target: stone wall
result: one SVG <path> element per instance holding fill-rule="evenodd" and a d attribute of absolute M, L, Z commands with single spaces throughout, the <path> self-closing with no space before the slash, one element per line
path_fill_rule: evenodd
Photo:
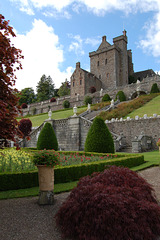
<path fill-rule="evenodd" d="M 130 147 L 132 146 L 132 141 L 134 140 L 141 135 L 149 136 L 152 137 L 152 147 L 153 149 L 157 149 L 156 143 L 158 140 L 160 136 L 160 115 L 153 117 L 151 117 L 147 118 L 146 114 L 144 118 L 140 118 L 136 117 L 136 119 L 120 120 L 117 120 L 113 119 L 110 121 L 106 121 L 106 123 L 110 131 L 116 133 L 116 134 L 125 136 L 127 146 Z"/>
<path fill-rule="evenodd" d="M 50 122 L 52 125 L 56 135 L 59 147 L 60 150 L 69 151 L 75 151 L 84 150 L 84 146 L 86 137 L 89 129 L 92 123 L 92 122 L 89 121 L 81 117 L 71 117 L 67 119 L 56 120 L 50 119 L 52 120 L 47 120 L 39 127 L 32 132 L 30 136 L 30 140 L 26 142 L 26 147 L 36 147 L 37 141 L 39 134 L 45 123 L 46 122 Z M 21 145 L 22 147 L 22 143 L 21 141 Z"/>
<path fill-rule="evenodd" d="M 51 123 L 56 134 L 60 150 L 73 151 L 83 151 L 86 138 L 90 127 L 92 122 L 82 117 L 71 117 L 67 119 L 55 120 L 47 120 L 40 126 L 32 132 L 31 136 L 31 140 L 27 141 L 26 147 L 36 147 L 38 136 L 45 122 L 49 122 Z M 157 149 L 156 143 L 160 136 L 160 115 L 148 118 L 147 118 L 145 114 L 145 118 L 140 118 L 124 120 L 118 120 L 112 119 L 111 121 L 107 121 L 107 125 L 116 143 L 118 137 L 123 136 L 125 139 L 125 143 L 126 147 L 132 147 L 132 143 L 141 136 L 146 136 L 152 140 L 152 145 L 151 149 Z M 122 142 L 122 137 L 121 140 Z"/>
<path fill-rule="evenodd" d="M 122 90 L 125 94 L 127 99 L 132 99 L 136 97 L 137 95 L 142 93 L 145 94 L 149 94 L 152 86 L 156 82 L 160 90 L 160 78 L 159 74 L 154 76 L 145 78 L 140 84 L 134 83 L 136 84 L 131 84 L 121 87 L 111 87 L 106 90 L 100 91 L 98 91 L 92 94 L 88 93 L 87 96 L 91 96 L 93 98 L 92 103 L 94 104 L 98 102 L 101 102 L 101 100 L 105 93 L 108 93 L 112 99 L 115 99 L 115 97 L 118 91 Z M 81 96 L 77 95 L 76 97 L 72 98 L 69 96 L 62 97 L 57 99 L 57 101 L 52 103 L 48 100 L 43 102 L 35 103 L 28 105 L 28 108 L 22 110 L 23 112 L 23 116 L 24 116 L 28 114 L 32 114 L 33 116 L 33 111 L 35 111 L 34 114 L 36 114 L 45 113 L 49 111 L 49 105 L 52 111 L 63 109 L 63 105 L 62 105 L 64 100 L 68 100 L 70 103 L 70 107 L 74 107 L 74 105 L 79 106 L 83 106 L 84 104 L 84 100 L 85 96 Z"/>

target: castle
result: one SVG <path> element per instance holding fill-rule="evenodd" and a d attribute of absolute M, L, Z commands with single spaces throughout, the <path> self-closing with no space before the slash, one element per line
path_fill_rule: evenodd
<path fill-rule="evenodd" d="M 134 73 L 132 59 L 132 51 L 127 49 L 127 45 L 128 41 L 127 39 L 126 30 L 124 30 L 123 35 L 113 38 L 113 45 L 112 45 L 106 41 L 106 36 L 102 36 L 102 41 L 100 45 L 97 50 L 89 53 L 90 61 L 90 73 L 80 67 L 80 62 L 76 63 L 76 68 L 71 77 L 71 98 L 74 98 L 76 95 L 83 96 L 90 92 L 91 87 L 94 87 L 97 92 L 101 89 L 107 90 L 128 85 L 129 76 L 134 76 L 140 80 L 141 72 L 137 73 Z M 156 74 L 151 70 L 147 70 L 147 75 Z M 147 77 L 145 75 L 146 71 L 143 71 L 144 75 L 143 77 Z"/>

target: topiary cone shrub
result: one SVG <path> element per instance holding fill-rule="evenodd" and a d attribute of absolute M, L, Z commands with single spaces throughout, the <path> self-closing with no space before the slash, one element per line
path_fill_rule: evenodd
<path fill-rule="evenodd" d="M 126 101 L 126 97 L 123 91 L 119 91 L 116 95 L 116 101 L 118 97 L 120 101 L 121 102 Z"/>
<path fill-rule="evenodd" d="M 40 133 L 38 138 L 37 145 L 37 149 L 40 150 L 47 149 L 45 150 L 54 149 L 56 152 L 58 149 L 58 144 L 56 136 L 52 126 L 50 123 L 45 123 L 45 124 Z"/>
<path fill-rule="evenodd" d="M 98 117 L 96 117 L 93 122 L 88 132 L 87 137 L 85 143 L 85 152 L 90 152 L 107 153 L 114 153 L 114 144 L 112 136 L 102 118 Z"/>
<path fill-rule="evenodd" d="M 151 88 L 150 94 L 151 93 L 159 93 L 159 89 L 157 83 L 154 83 Z"/>
<path fill-rule="evenodd" d="M 102 98 L 102 102 L 110 101 L 111 99 L 109 95 L 110 94 L 105 94 Z"/>
<path fill-rule="evenodd" d="M 122 168 L 113 166 L 101 173 L 95 173 L 91 176 L 86 176 L 80 180 L 76 188 L 74 188 L 56 215 L 56 223 L 61 229 L 64 238 L 94 240 L 141 240 L 156 240 L 159 235 L 160 237 L 160 207 L 157 202 L 155 197 L 152 194 L 152 188 L 147 182 L 136 173 L 126 168 Z"/>

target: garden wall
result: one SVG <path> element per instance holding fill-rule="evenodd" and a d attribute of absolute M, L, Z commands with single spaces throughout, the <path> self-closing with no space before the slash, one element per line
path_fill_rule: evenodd
<path fill-rule="evenodd" d="M 136 119 L 122 120 L 120 121 L 119 119 L 118 121 L 114 120 L 107 122 L 107 125 L 110 131 L 116 133 L 116 134 L 125 136 L 127 146 L 131 147 L 132 146 L 132 142 L 135 138 L 141 136 L 139 135 L 151 136 L 152 138 L 152 147 L 153 149 L 157 149 L 156 143 L 158 139 L 159 137 L 160 139 L 160 114 L 158 117 L 154 117 L 146 118 L 148 117 Z"/>
<path fill-rule="evenodd" d="M 84 150 L 84 146 L 87 134 L 92 122 L 82 117 L 71 117 L 67 119 L 55 120 L 45 120 L 51 122 L 58 140 L 59 148 L 60 150 L 69 151 L 73 151 Z M 123 135 L 125 138 L 127 147 L 132 147 L 132 141 L 135 140 L 135 137 L 139 137 L 141 135 L 148 136 L 152 137 L 152 149 L 157 149 L 156 143 L 160 135 L 160 116 L 156 117 L 148 118 L 140 118 L 136 120 L 135 119 L 127 120 L 113 120 L 106 123 L 110 131 L 118 136 Z M 36 147 L 36 143 L 40 132 L 43 126 L 44 122 L 41 126 L 32 132 L 31 136 L 31 140 L 27 141 L 26 147 Z"/>

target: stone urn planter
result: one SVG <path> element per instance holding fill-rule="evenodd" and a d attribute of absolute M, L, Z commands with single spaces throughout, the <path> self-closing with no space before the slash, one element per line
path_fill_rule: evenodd
<path fill-rule="evenodd" d="M 56 152 L 53 150 L 43 150 L 36 152 L 33 156 L 33 163 L 37 166 L 38 170 L 39 186 L 39 198 L 38 203 L 41 205 L 49 205 L 54 204 L 54 166 L 57 165 L 58 165 L 58 158 Z"/>
<path fill-rule="evenodd" d="M 50 205 L 54 204 L 54 168 L 49 166 L 39 165 L 37 165 L 38 170 L 39 188 L 39 198 L 38 203 L 41 205 Z"/>

